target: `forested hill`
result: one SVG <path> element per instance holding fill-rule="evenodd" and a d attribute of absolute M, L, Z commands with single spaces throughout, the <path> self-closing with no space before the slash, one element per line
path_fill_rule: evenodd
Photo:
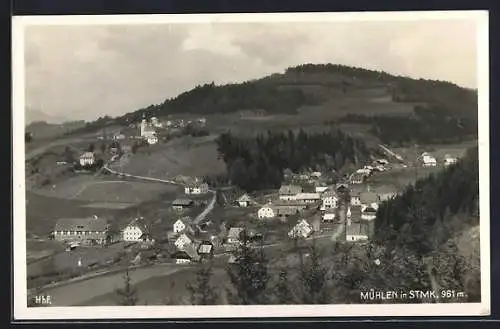
<path fill-rule="evenodd" d="M 425 255 L 435 249 L 443 242 L 462 230 L 479 224 L 479 184 L 478 161 L 478 147 L 468 149 L 466 156 L 456 164 L 451 166 L 439 173 L 417 181 L 414 185 L 410 185 L 403 194 L 392 200 L 382 203 L 378 211 L 375 223 L 376 229 L 376 237 L 379 241 L 396 246 L 406 246 L 421 255 Z"/>
<path fill-rule="evenodd" d="M 221 135 L 217 141 L 219 155 L 225 162 L 229 178 L 233 184 L 247 191 L 252 191 L 279 187 L 283 180 L 284 169 L 289 169 L 295 172 L 308 169 L 328 171 L 344 169 L 349 166 L 353 168 L 361 163 L 365 163 L 370 156 L 371 152 L 362 140 L 351 137 L 338 130 L 323 133 L 309 134 L 302 130 L 296 133 L 290 130 L 286 133 L 270 131 L 266 134 L 260 134 L 252 138 L 244 138 L 235 136 L 229 132 Z"/>
<path fill-rule="evenodd" d="M 178 113 L 189 113 L 203 115 L 218 113 L 231 113 L 243 110 L 263 110 L 270 114 L 283 113 L 297 113 L 298 109 L 310 105 L 320 105 L 360 90 L 379 88 L 394 102 L 401 102 L 420 103 L 439 108 L 452 113 L 457 117 L 477 118 L 477 95 L 476 91 L 463 88 L 448 82 L 419 79 L 391 75 L 384 72 L 331 64 L 306 64 L 287 69 L 284 73 L 271 75 L 260 79 L 237 84 L 216 85 L 212 83 L 198 86 L 173 98 L 167 99 L 161 104 L 153 105 L 125 115 L 117 120 L 130 122 L 139 120 L 143 113 L 160 116 Z"/>

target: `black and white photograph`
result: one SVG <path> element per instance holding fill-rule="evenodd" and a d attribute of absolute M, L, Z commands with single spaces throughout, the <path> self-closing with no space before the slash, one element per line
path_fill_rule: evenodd
<path fill-rule="evenodd" d="M 279 317 L 490 315 L 489 184 L 489 96 L 488 13 L 483 11 L 409 12 L 68 16 L 13 16 L 13 43 L 14 317 L 20 319 L 204 318 Z"/>

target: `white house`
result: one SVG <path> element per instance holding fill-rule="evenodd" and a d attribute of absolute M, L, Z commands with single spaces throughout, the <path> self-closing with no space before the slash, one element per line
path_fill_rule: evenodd
<path fill-rule="evenodd" d="M 351 225 L 347 225 L 346 228 L 346 241 L 352 241 L 350 242 L 360 241 L 364 241 L 368 240 L 368 225 L 365 223 L 351 223 Z"/>
<path fill-rule="evenodd" d="M 173 232 L 176 233 L 180 233 L 186 230 L 192 223 L 192 219 L 189 217 L 185 217 L 178 219 L 173 225 Z"/>
<path fill-rule="evenodd" d="M 313 232 L 313 227 L 306 220 L 302 219 L 289 231 L 288 236 L 291 238 L 306 238 L 310 236 Z"/>
<path fill-rule="evenodd" d="M 175 246 L 180 250 L 184 250 L 185 246 L 186 246 L 193 243 L 194 242 L 194 238 L 189 235 L 190 234 L 182 233 L 176 240 L 174 243 Z"/>
<path fill-rule="evenodd" d="M 336 209 L 327 209 L 323 215 L 322 220 L 325 222 L 333 222 L 336 218 Z"/>
<path fill-rule="evenodd" d="M 339 199 L 336 192 L 332 191 L 327 191 L 322 194 L 321 193 L 322 204 L 320 209 L 323 210 L 334 208 L 337 208 Z"/>
<path fill-rule="evenodd" d="M 447 166 L 457 163 L 458 159 L 454 157 L 452 157 L 448 155 L 446 155 L 444 161 L 444 165 Z"/>
<path fill-rule="evenodd" d="M 194 194 L 195 195 L 205 194 L 208 193 L 209 189 L 209 187 L 207 183 L 201 182 L 193 182 L 195 183 L 188 184 L 185 188 L 185 194 L 188 195 Z"/>
<path fill-rule="evenodd" d="M 361 211 L 361 219 L 369 221 L 374 220 L 376 217 L 377 209 L 371 206 L 365 207 L 362 206 Z"/>
<path fill-rule="evenodd" d="M 350 198 L 350 204 L 353 206 L 359 206 L 361 205 L 360 194 L 358 193 L 351 193 Z"/>
<path fill-rule="evenodd" d="M 315 192 L 318 193 L 322 193 L 328 190 L 330 188 L 327 186 L 316 186 L 315 188 Z"/>
<path fill-rule="evenodd" d="M 274 218 L 277 214 L 277 212 L 275 208 L 270 204 L 266 205 L 265 205 L 259 209 L 257 214 L 259 219 Z"/>
<path fill-rule="evenodd" d="M 176 264 L 187 264 L 193 262 L 197 262 L 200 260 L 200 256 L 197 251 L 195 247 L 191 244 L 189 244 L 185 246 L 184 250 L 181 250 L 175 253 L 173 256 L 176 260 Z"/>
<path fill-rule="evenodd" d="M 363 168 L 359 169 L 358 168 L 355 172 L 359 174 L 367 176 L 371 175 L 372 171 L 373 170 L 366 167 Z M 372 168 L 371 166 L 370 168 Z"/>
<path fill-rule="evenodd" d="M 323 175 L 321 174 L 323 173 L 316 171 L 311 173 L 311 177 L 319 178 Z"/>
<path fill-rule="evenodd" d="M 296 185 L 282 185 L 279 191 L 279 199 L 282 200 L 295 200 L 298 193 L 302 193 L 304 189 L 300 186 Z"/>
<path fill-rule="evenodd" d="M 314 203 L 320 201 L 321 199 L 320 193 L 305 193 L 301 192 L 296 194 L 295 199 L 297 202 L 310 203 Z"/>
<path fill-rule="evenodd" d="M 422 158 L 423 166 L 426 167 L 432 167 L 437 165 L 437 162 L 435 158 L 431 155 L 427 153 L 423 153 L 421 156 Z"/>
<path fill-rule="evenodd" d="M 81 166 L 89 166 L 93 165 L 95 161 L 95 157 L 93 152 L 84 152 L 80 157 L 79 161 Z"/>
<path fill-rule="evenodd" d="M 250 206 L 251 200 L 251 198 L 247 195 L 249 194 L 245 194 L 236 200 L 236 201 L 239 207 L 246 207 Z"/>
<path fill-rule="evenodd" d="M 142 221 L 141 223 L 141 218 L 136 218 L 130 223 L 122 230 L 122 237 L 123 241 L 132 242 L 138 242 L 143 241 L 142 238 L 143 234 L 149 233 L 146 227 Z"/>

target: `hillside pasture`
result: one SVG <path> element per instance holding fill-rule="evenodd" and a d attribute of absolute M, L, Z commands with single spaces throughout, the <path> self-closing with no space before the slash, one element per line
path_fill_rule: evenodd
<path fill-rule="evenodd" d="M 149 146 L 141 149 L 134 155 L 128 161 L 121 169 L 124 172 L 135 175 L 143 175 L 158 178 L 168 179 L 180 175 L 201 177 L 205 175 L 218 174 L 225 172 L 225 164 L 217 158 L 217 146 L 214 140 L 217 136 L 213 135 L 211 136 L 194 138 L 189 136 L 177 138 L 165 143 Z"/>
<path fill-rule="evenodd" d="M 89 202 L 92 204 L 97 205 L 107 202 L 121 204 L 135 204 L 150 200 L 166 193 L 174 193 L 179 187 L 162 183 L 135 181 L 130 181 L 108 176 L 99 177 L 87 175 L 78 175 L 52 186 L 37 190 L 37 193 L 52 197 Z"/>
<path fill-rule="evenodd" d="M 391 148 L 394 152 L 401 155 L 406 161 L 414 162 L 417 156 L 420 156 L 424 152 L 428 152 L 436 158 L 438 164 L 442 164 L 444 160 L 446 155 L 459 158 L 463 156 L 467 149 L 478 145 L 478 140 L 471 140 L 459 143 L 451 144 L 441 144 L 424 147 L 424 146 L 403 147 L 395 148 Z"/>

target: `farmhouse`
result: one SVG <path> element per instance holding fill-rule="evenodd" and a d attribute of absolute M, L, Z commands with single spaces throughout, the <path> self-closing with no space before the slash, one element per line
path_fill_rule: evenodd
<path fill-rule="evenodd" d="M 177 211 L 181 211 L 189 208 L 193 206 L 194 202 L 192 200 L 188 199 L 175 199 L 172 204 L 172 208 Z"/>
<path fill-rule="evenodd" d="M 279 191 L 279 199 L 282 200 L 295 200 L 297 194 L 303 192 L 303 188 L 301 186 L 295 185 L 282 185 Z"/>
<path fill-rule="evenodd" d="M 175 246 L 180 250 L 184 250 L 184 249 L 186 246 L 195 242 L 195 238 L 191 235 L 187 233 L 181 233 L 181 234 L 176 240 L 174 243 Z"/>
<path fill-rule="evenodd" d="M 265 205 L 258 210 L 257 214 L 259 219 L 271 218 L 275 218 L 273 217 L 277 216 L 277 211 L 276 207 L 270 204 L 266 205 Z"/>
<path fill-rule="evenodd" d="M 362 206 L 361 211 L 362 209 L 361 218 L 361 219 L 369 221 L 374 220 L 376 217 L 377 210 L 376 208 L 371 206 L 365 207 Z"/>
<path fill-rule="evenodd" d="M 207 183 L 199 182 L 195 182 L 193 183 L 187 184 L 185 188 L 184 189 L 184 193 L 188 195 L 193 194 L 207 194 L 208 192 L 208 185 Z"/>
<path fill-rule="evenodd" d="M 426 167 L 433 167 L 437 165 L 437 161 L 436 161 L 435 157 L 434 157 L 428 153 L 424 152 L 421 156 L 422 158 L 423 166 Z"/>
<path fill-rule="evenodd" d="M 291 238 L 306 238 L 310 236 L 313 232 L 313 227 L 304 219 L 298 221 L 296 225 L 289 231 L 288 236 Z"/>
<path fill-rule="evenodd" d="M 325 222 L 331 222 L 335 221 L 335 220 L 337 216 L 336 214 L 337 210 L 332 208 L 330 208 L 325 211 L 322 217 L 322 220 Z"/>
<path fill-rule="evenodd" d="M 212 258 L 214 253 L 214 246 L 212 242 L 208 241 L 202 241 L 199 246 L 197 250 L 198 255 L 204 260 Z"/>
<path fill-rule="evenodd" d="M 368 240 L 368 225 L 365 223 L 351 223 L 351 225 L 347 225 L 346 228 L 346 240 L 349 241 L 353 242 L 358 241 L 364 241 Z"/>
<path fill-rule="evenodd" d="M 176 233 L 181 233 L 185 231 L 190 233 L 193 234 L 195 230 L 192 226 L 193 223 L 192 218 L 188 217 L 183 217 L 179 219 L 173 224 L 173 232 Z"/>
<path fill-rule="evenodd" d="M 106 243 L 108 235 L 109 227 L 107 220 L 95 217 L 89 218 L 63 218 L 57 221 L 53 232 L 55 240 L 67 242 L 78 242 L 87 245 L 101 245 Z"/>
<path fill-rule="evenodd" d="M 142 221 L 142 218 L 137 218 L 133 220 L 122 230 L 122 237 L 123 241 L 132 242 L 137 242 L 142 241 L 143 234 L 145 234 L 149 233 L 145 225 Z"/>
<path fill-rule="evenodd" d="M 296 194 L 295 199 L 297 202 L 306 203 L 311 204 L 309 203 L 314 203 L 320 201 L 321 197 L 320 198 L 320 193 L 305 193 L 301 192 Z"/>
<path fill-rule="evenodd" d="M 350 204 L 353 206 L 359 206 L 361 205 L 360 194 L 361 193 L 357 192 L 351 191 L 350 196 Z"/>
<path fill-rule="evenodd" d="M 247 195 L 249 194 L 244 194 L 236 200 L 237 203 L 239 207 L 246 207 L 250 206 L 251 200 L 251 198 Z"/>
<path fill-rule="evenodd" d="M 322 194 L 321 193 L 322 204 L 320 209 L 323 210 L 334 208 L 337 208 L 339 199 L 336 192 L 332 191 L 327 191 Z"/>
<path fill-rule="evenodd" d="M 353 184 L 361 184 L 365 182 L 366 178 L 367 175 L 363 173 L 355 172 L 350 177 L 350 183 Z"/>
<path fill-rule="evenodd" d="M 95 157 L 93 152 L 85 152 L 80 156 L 79 161 L 81 166 L 92 166 L 95 162 Z"/>
<path fill-rule="evenodd" d="M 448 155 L 446 155 L 444 160 L 444 164 L 445 166 L 449 166 L 458 162 L 458 159 L 454 157 L 452 157 Z"/>

